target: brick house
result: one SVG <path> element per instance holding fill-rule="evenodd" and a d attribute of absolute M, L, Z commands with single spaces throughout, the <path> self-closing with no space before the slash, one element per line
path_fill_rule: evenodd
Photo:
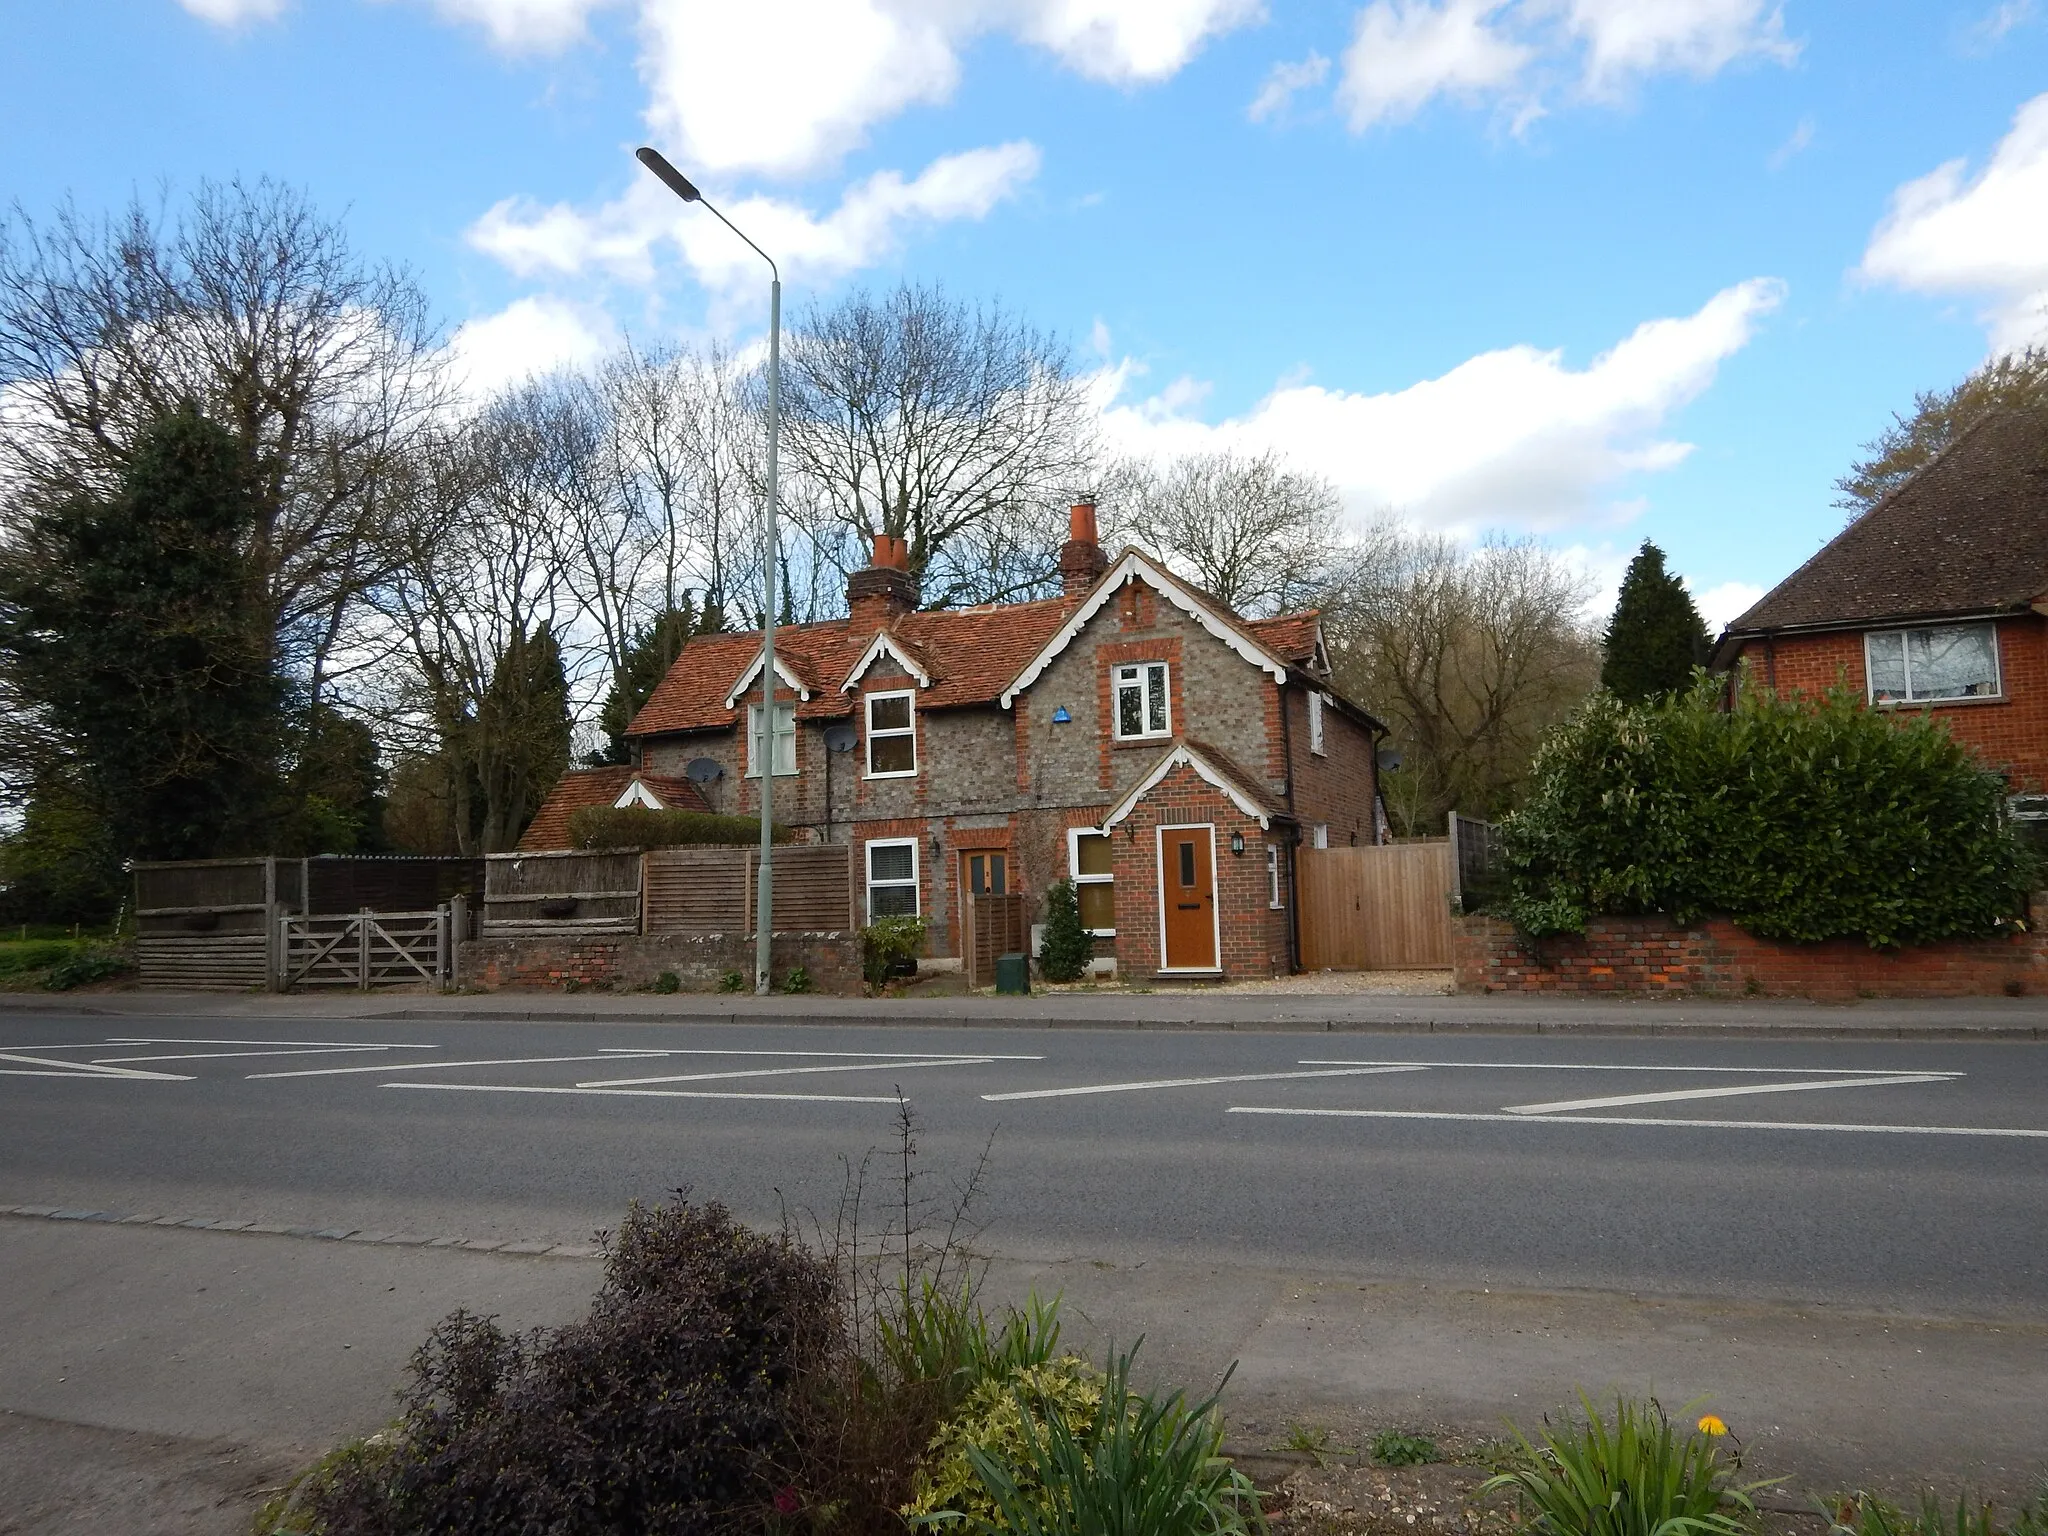
<path fill-rule="evenodd" d="M 2004 411 L 1979 421 L 1931 464 L 1845 529 L 1732 624 L 1716 644 L 1716 666 L 1746 663 L 1754 680 L 1781 691 L 1814 693 L 1844 682 L 1877 708 L 1932 712 L 2006 777 L 2014 794 L 2037 794 L 2048 787 L 2048 417 Z"/>
<path fill-rule="evenodd" d="M 1253 977 L 1292 970 L 1298 950 L 1292 861 L 1296 846 L 1374 842 L 1378 831 L 1376 749 L 1385 727 L 1333 689 L 1316 613 L 1247 621 L 1136 550 L 1110 561 L 1097 543 L 1094 507 L 1076 506 L 1060 560 L 1063 594 L 1052 600 L 922 611 L 902 540 L 877 538 L 870 565 L 848 580 L 848 618 L 777 628 L 775 707 L 764 752 L 758 631 L 692 639 L 627 731 L 643 783 L 687 783 L 718 813 L 757 814 L 762 758 L 773 756 L 775 818 L 810 840 L 849 844 L 862 917 L 916 913 L 929 923 L 928 953 L 942 965 L 963 955 L 963 904 L 978 893 L 1023 893 L 1035 919 L 1049 884 L 1072 877 L 1100 960 L 1128 977 Z"/>
<path fill-rule="evenodd" d="M 516 850 L 522 853 L 570 847 L 570 820 L 575 811 L 593 806 L 708 811 L 711 806 L 696 785 L 684 778 L 645 772 L 633 766 L 609 766 L 568 771 L 558 780 L 519 840 Z"/>

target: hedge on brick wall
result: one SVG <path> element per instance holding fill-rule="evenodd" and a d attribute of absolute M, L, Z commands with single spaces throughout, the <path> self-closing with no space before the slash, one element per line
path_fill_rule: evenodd
<path fill-rule="evenodd" d="M 571 846 L 580 849 L 604 848 L 649 849 L 704 845 L 756 845 L 760 837 L 760 819 L 680 810 L 655 810 L 643 807 L 618 808 L 591 805 L 572 812 L 569 823 Z M 792 834 L 788 827 L 775 828 L 775 841 L 788 842 Z"/>
<path fill-rule="evenodd" d="M 1994 933 L 2012 924 L 2036 875 L 2036 863 L 2001 816 L 2004 784 L 1932 718 L 1871 711 L 1858 695 L 1839 688 L 1818 699 L 1784 699 L 1747 687 L 1724 709 L 1724 683 L 1701 674 L 1690 691 L 1632 707 L 1601 692 L 1548 738 L 1537 757 L 1525 806 L 1502 823 L 1509 882 L 1508 914 L 1529 934 L 1582 932 L 1590 916 L 1667 913 L 1684 923 L 1719 913 L 1759 936 L 1798 941 L 1857 936 L 1878 947 Z"/>

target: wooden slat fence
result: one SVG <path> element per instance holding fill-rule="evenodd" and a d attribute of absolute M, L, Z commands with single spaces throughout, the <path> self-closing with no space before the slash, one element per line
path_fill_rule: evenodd
<path fill-rule="evenodd" d="M 266 858 L 140 863 L 134 868 L 139 982 L 142 987 L 187 990 L 250 990 L 268 985 L 273 973 L 274 913 L 296 909 L 302 898 L 301 861 Z"/>
<path fill-rule="evenodd" d="M 972 941 L 968 957 L 970 986 L 992 985 L 995 980 L 995 961 L 1000 955 L 1029 952 L 1029 927 L 1024 897 L 1020 892 L 998 895 L 984 894 L 971 897 Z"/>
<path fill-rule="evenodd" d="M 483 938 L 606 932 L 631 933 L 640 930 L 641 854 L 630 850 L 495 854 L 486 857 L 481 930 Z"/>
<path fill-rule="evenodd" d="M 1451 963 L 1452 918 L 1449 904 L 1455 880 L 1450 843 L 1442 839 L 1378 846 L 1297 851 L 1302 965 L 1309 970 L 1356 970 L 1448 967 Z"/>
<path fill-rule="evenodd" d="M 645 856 L 644 932 L 651 933 L 728 933 L 753 931 L 758 848 L 693 847 L 648 852 Z M 776 848 L 773 858 L 773 919 L 776 932 L 840 932 L 854 927 L 850 850 L 846 845 L 795 845 Z"/>

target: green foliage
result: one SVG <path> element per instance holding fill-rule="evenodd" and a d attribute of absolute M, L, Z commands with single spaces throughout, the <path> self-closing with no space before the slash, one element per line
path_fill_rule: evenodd
<path fill-rule="evenodd" d="M 108 920 L 120 908 L 130 884 L 106 819 L 100 812 L 85 764 L 75 762 L 46 764 L 35 774 L 20 826 L 0 843 L 0 920 L 10 924 L 40 921 L 99 923 Z"/>
<path fill-rule="evenodd" d="M 515 630 L 496 658 L 489 682 L 467 727 L 468 757 L 482 792 L 484 809 L 481 845 L 484 852 L 510 851 L 570 761 L 571 736 L 568 690 L 559 639 L 545 624 L 530 633 Z"/>
<path fill-rule="evenodd" d="M 24 942 L 0 943 L 0 978 L 43 970 L 61 963 L 77 952 L 79 946 L 68 940 L 31 940 Z"/>
<path fill-rule="evenodd" d="M 287 739 L 289 808 L 272 838 L 271 851 L 289 857 L 388 851 L 384 838 L 385 774 L 374 735 L 367 724 L 322 702 L 295 713 Z"/>
<path fill-rule="evenodd" d="M 1631 708 L 1602 692 L 1548 739 L 1536 761 L 1528 803 L 1502 823 L 1511 917 L 1530 934 L 1580 932 L 1591 915 L 1664 912 L 1685 923 L 1719 913 L 1760 936 L 1805 942 L 1849 935 L 1891 946 L 1999 932 L 2012 922 L 2035 875 L 2034 862 L 2001 818 L 2004 786 L 1934 719 L 1873 711 L 1844 689 L 1814 699 L 1782 699 L 1743 686 L 1723 710 L 1721 682 L 1703 677 L 1688 693 Z"/>
<path fill-rule="evenodd" d="M 897 1380 L 924 1384 L 933 1389 L 933 1410 L 942 1417 L 953 1414 L 967 1397 L 985 1384 L 1001 1383 L 1056 1359 L 1060 1334 L 1058 1297 L 1046 1303 L 1033 1292 L 1022 1309 L 1008 1308 L 1000 1328 L 992 1325 L 975 1300 L 973 1283 L 964 1277 L 957 1288 L 948 1288 L 927 1272 L 914 1285 L 906 1273 L 896 1287 L 891 1306 L 881 1309 L 874 1320 L 878 1356 Z"/>
<path fill-rule="evenodd" d="M 1646 539 L 1631 562 L 1619 589 L 1617 604 L 1605 635 L 1601 685 L 1625 702 L 1637 703 L 1687 687 L 1694 669 L 1708 660 L 1709 636 L 1682 579 L 1666 571 L 1664 551 Z"/>
<path fill-rule="evenodd" d="M 1514 1428 L 1513 1468 L 1483 1483 L 1477 1496 L 1512 1488 L 1541 1536 L 1745 1536 L 1755 1511 L 1750 1494 L 1766 1484 L 1733 1485 L 1731 1478 L 1740 1460 L 1722 1461 L 1719 1436 L 1676 1430 L 1659 1404 L 1615 1400 L 1611 1425 L 1584 1392 L 1579 1393 L 1584 1418 L 1546 1427 L 1535 1444 Z"/>
<path fill-rule="evenodd" d="M 78 946 L 72 954 L 56 963 L 45 978 L 43 985 L 47 990 L 63 991 L 113 978 L 135 970 L 135 962 L 123 953 L 94 946 Z"/>
<path fill-rule="evenodd" d="M 2002 409 L 2048 412 L 2048 349 L 2033 347 L 1992 358 L 1950 389 L 1918 393 L 1911 415 L 1893 417 L 1893 424 L 1876 440 L 1864 445 L 1864 456 L 1835 486 L 1842 493 L 1836 504 L 1858 517 L 1921 470 L 1985 414 Z"/>
<path fill-rule="evenodd" d="M 665 995 L 678 993 L 680 989 L 680 979 L 675 971 L 665 970 L 656 975 L 650 985 L 650 991 Z"/>
<path fill-rule="evenodd" d="M 790 969 L 786 974 L 781 990 L 787 994 L 806 994 L 815 990 L 813 981 L 806 967 L 799 965 Z"/>
<path fill-rule="evenodd" d="M 1326 1466 L 1331 1457 L 1356 1454 L 1355 1448 L 1335 1444 L 1333 1432 L 1327 1428 L 1318 1428 L 1305 1424 L 1294 1424 L 1289 1427 L 1280 1449 L 1312 1457 L 1318 1467 Z"/>
<path fill-rule="evenodd" d="M 1910 1514 L 1878 1495 L 1867 1492 L 1853 1493 L 1831 1510 L 1829 1536 L 2048 1536 L 2048 1483 L 2017 1508 L 2010 1519 L 1999 1519 L 1991 1503 L 1960 1496 L 1947 1511 L 1932 1490 L 1923 1491 L 1916 1511 Z"/>
<path fill-rule="evenodd" d="M 894 916 L 879 919 L 860 931 L 864 979 L 871 985 L 880 986 L 893 977 L 912 970 L 924 943 L 928 926 L 922 917 Z"/>
<path fill-rule="evenodd" d="M 587 806 L 572 812 L 569 824 L 570 843 L 577 848 L 637 848 L 652 849 L 691 846 L 758 846 L 760 829 L 759 818 L 670 809 L 654 810 L 643 806 L 627 807 Z M 776 826 L 775 842 L 786 844 L 794 834 L 790 828 Z"/>
<path fill-rule="evenodd" d="M 1081 977 L 1092 954 L 1092 943 L 1082 925 L 1075 888 L 1071 880 L 1063 879 L 1049 887 L 1045 900 L 1045 920 L 1039 960 L 1042 973 L 1047 980 L 1060 983 L 1074 982 Z"/>
<path fill-rule="evenodd" d="M 978 1529 L 1001 1529 L 1001 1507 L 995 1493 L 976 1474 L 973 1452 L 995 1459 L 1009 1472 L 1017 1497 L 1043 1509 L 1048 1496 L 1029 1451 L 1033 1442 L 1044 1438 L 1055 1413 L 1075 1434 L 1091 1433 L 1102 1405 L 1103 1385 L 1093 1368 L 1078 1356 L 1067 1355 L 980 1381 L 935 1436 L 919 1474 L 914 1497 L 903 1513 L 914 1520 L 943 1511 L 961 1517 Z"/>
<path fill-rule="evenodd" d="M 1410 1466 L 1434 1463 L 1442 1459 L 1439 1449 L 1433 1439 L 1427 1436 L 1390 1429 L 1378 1433 L 1371 1445 L 1371 1454 L 1375 1462 L 1387 1466 Z"/>
<path fill-rule="evenodd" d="M 745 974 L 737 970 L 727 970 L 720 975 L 717 984 L 717 991 L 721 993 L 739 993 L 751 990 L 751 983 Z"/>
<path fill-rule="evenodd" d="M 600 710 L 599 725 L 605 736 L 605 748 L 592 756 L 592 765 L 623 764 L 631 760 L 624 733 L 634 717 L 647 702 L 688 641 L 697 635 L 715 633 L 723 627 L 721 614 L 713 607 L 700 616 L 686 593 L 677 607 L 663 611 L 639 630 L 628 643 L 622 671 L 617 674 Z"/>
<path fill-rule="evenodd" d="M 1190 1408 L 1179 1391 L 1160 1397 L 1138 1393 L 1129 1386 L 1131 1354 L 1116 1356 L 1101 1380 L 1099 1403 L 1091 1417 L 1016 1387 L 1018 1450 L 970 1443 L 966 1453 L 976 1479 L 994 1507 L 993 1518 L 970 1510 L 937 1511 L 919 1518 L 922 1525 L 964 1524 L 980 1536 L 1235 1536 L 1265 1528 L 1256 1490 L 1221 1454 L 1222 1429 L 1213 1396 Z"/>

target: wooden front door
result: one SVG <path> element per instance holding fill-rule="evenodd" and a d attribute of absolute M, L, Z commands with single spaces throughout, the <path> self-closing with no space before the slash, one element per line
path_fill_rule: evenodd
<path fill-rule="evenodd" d="M 1212 827 L 1163 828 L 1160 833 L 1160 889 L 1163 913 L 1163 968 L 1170 970 L 1214 970 L 1218 968 Z"/>
<path fill-rule="evenodd" d="M 992 980 L 992 964 L 983 964 L 976 938 L 982 925 L 976 921 L 981 898 L 1007 895 L 1007 857 L 1001 851 L 973 851 L 962 853 L 962 952 L 970 985 L 984 985 Z"/>

